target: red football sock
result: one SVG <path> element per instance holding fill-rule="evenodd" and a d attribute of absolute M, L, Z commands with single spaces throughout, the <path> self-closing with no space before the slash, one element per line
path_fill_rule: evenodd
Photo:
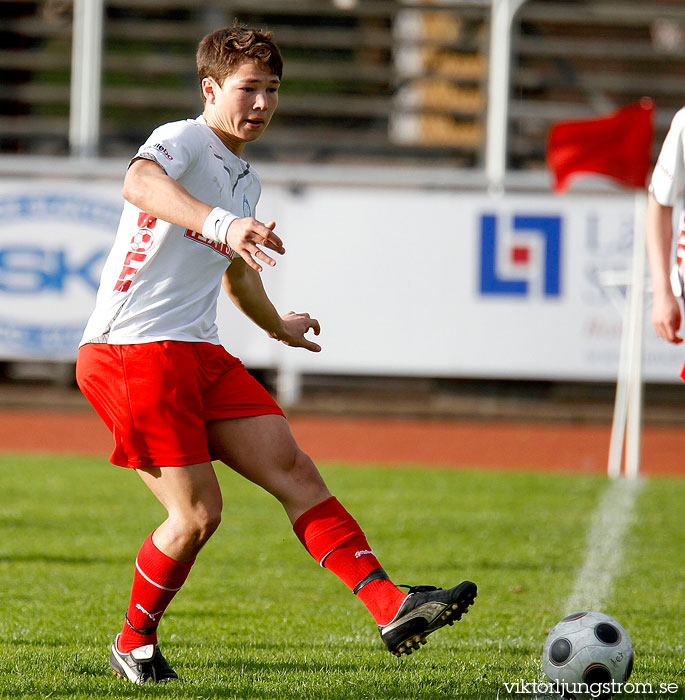
<path fill-rule="evenodd" d="M 406 595 L 390 581 L 370 547 L 360 526 L 335 498 L 331 497 L 307 511 L 292 525 L 296 534 L 309 553 L 324 567 L 332 571 L 359 597 L 379 625 L 387 624 L 393 619 Z"/>
<path fill-rule="evenodd" d="M 140 646 L 157 643 L 156 629 L 162 615 L 173 598 L 186 580 L 194 561 L 178 562 L 167 556 L 155 546 L 150 535 L 145 540 L 138 553 L 130 601 L 124 626 L 117 643 L 119 651 L 126 653 Z"/>

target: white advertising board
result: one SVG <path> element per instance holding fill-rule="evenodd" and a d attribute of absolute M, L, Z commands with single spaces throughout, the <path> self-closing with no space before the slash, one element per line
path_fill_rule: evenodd
<path fill-rule="evenodd" d="M 305 372 L 349 372 L 441 376 L 598 380 L 612 380 L 616 378 L 625 287 L 606 286 L 601 282 L 606 273 L 629 272 L 632 242 L 633 204 L 632 196 L 554 196 L 550 194 L 489 197 L 484 194 L 373 188 L 343 188 L 309 187 L 293 195 L 279 192 L 273 201 L 266 196 L 260 211 L 277 220 L 288 251 L 278 270 L 265 271 L 280 299 L 279 306 L 309 312 L 321 320 L 323 352 L 319 355 L 279 348 L 280 354 L 292 368 Z M 683 352 L 657 339 L 648 323 L 645 329 L 645 377 L 653 381 L 677 381 Z"/>
<path fill-rule="evenodd" d="M 617 369 L 624 288 L 602 284 L 605 273 L 627 271 L 630 265 L 633 207 L 631 196 L 526 194 L 491 197 L 484 193 L 390 187 L 331 186 L 313 181 L 297 188 L 271 183 L 262 167 L 265 186 L 257 216 L 274 220 L 288 250 L 275 268 L 263 271 L 265 285 L 279 310 L 306 311 L 321 320 L 323 352 L 315 355 L 270 341 L 223 298 L 219 306 L 220 334 L 227 347 L 251 366 L 295 369 L 300 372 L 365 373 L 438 376 L 550 379 L 614 380 Z M 27 181 L 0 184 L 0 359 L 74 359 L 79 335 L 93 304 L 99 270 L 113 238 L 121 206 L 120 183 L 88 185 L 81 181 Z M 677 381 L 684 353 L 656 338 L 648 323 L 645 329 L 645 378 L 654 381 Z"/>
<path fill-rule="evenodd" d="M 93 306 L 101 269 L 117 228 L 121 205 L 118 188 L 107 185 L 93 185 L 86 182 L 47 182 L 26 179 L 0 184 L 0 359 L 21 359 L 73 360 L 86 321 Z"/>

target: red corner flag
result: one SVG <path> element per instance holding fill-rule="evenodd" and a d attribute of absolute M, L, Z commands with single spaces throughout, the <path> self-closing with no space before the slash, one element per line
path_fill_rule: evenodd
<path fill-rule="evenodd" d="M 578 174 L 596 173 L 612 178 L 629 187 L 644 188 L 651 166 L 651 151 L 653 135 L 653 122 L 654 102 L 648 98 L 643 98 L 637 103 L 622 108 L 611 114 L 594 119 L 560 122 L 552 126 L 549 133 L 546 162 L 555 179 L 554 188 L 555 192 L 564 192 L 568 187 L 569 179 Z"/>

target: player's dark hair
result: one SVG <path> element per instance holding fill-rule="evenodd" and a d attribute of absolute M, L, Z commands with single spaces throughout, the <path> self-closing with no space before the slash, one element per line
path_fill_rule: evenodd
<path fill-rule="evenodd" d="M 283 71 L 283 61 L 279 50 L 273 39 L 273 34 L 268 31 L 236 25 L 220 29 L 204 37 L 200 42 L 196 56 L 199 79 L 211 76 L 220 85 L 246 60 L 254 60 L 264 65 L 280 79 Z"/>

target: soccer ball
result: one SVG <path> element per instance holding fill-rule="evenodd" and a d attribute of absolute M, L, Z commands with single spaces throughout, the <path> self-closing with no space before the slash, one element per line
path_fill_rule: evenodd
<path fill-rule="evenodd" d="M 154 241 L 153 235 L 149 230 L 143 229 L 139 229 L 132 237 L 130 243 L 130 247 L 133 252 L 145 252 L 151 247 Z"/>
<path fill-rule="evenodd" d="M 566 617 L 554 626 L 544 643 L 542 659 L 543 669 L 548 678 L 555 684 L 555 688 L 562 696 L 571 700 L 579 700 L 587 698 L 608 698 L 619 690 L 629 677 L 633 669 L 634 652 L 631 640 L 625 629 L 613 618 L 601 612 L 579 612 Z"/>

